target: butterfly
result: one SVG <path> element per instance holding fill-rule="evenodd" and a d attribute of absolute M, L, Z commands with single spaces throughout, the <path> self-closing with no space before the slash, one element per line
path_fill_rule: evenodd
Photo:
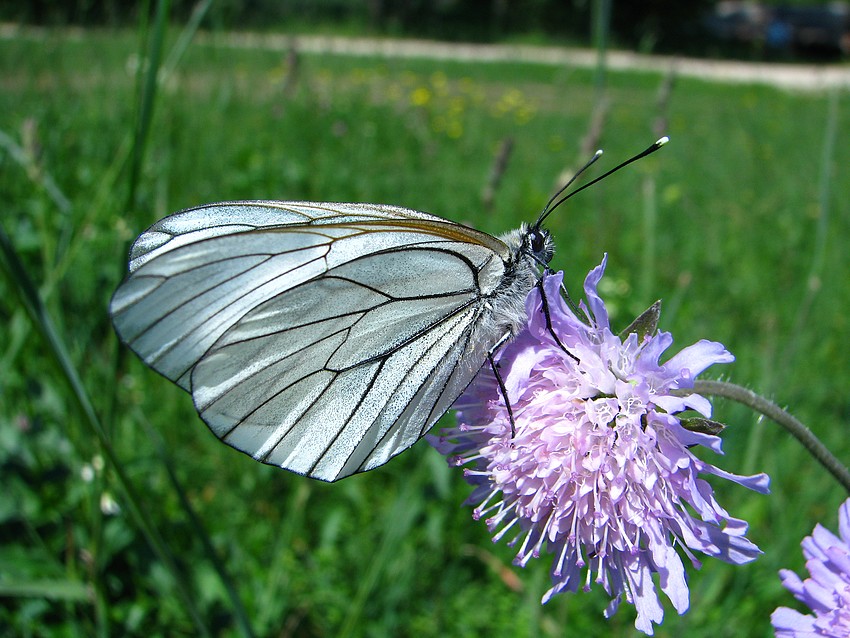
<path fill-rule="evenodd" d="M 110 313 L 120 338 L 151 367 L 190 393 L 199 415 L 219 439 L 258 460 L 327 482 L 380 466 L 415 443 L 436 423 L 479 371 L 495 347 L 513 336 L 525 322 L 524 300 L 553 254 L 553 242 L 547 230 L 526 225 L 499 238 L 422 212 L 386 205 L 248 201 L 203 206 L 178 212 L 154 224 L 137 239 L 130 252 L 128 276 L 111 299 Z"/>
<path fill-rule="evenodd" d="M 219 203 L 187 209 L 160 220 L 139 236 L 130 250 L 128 276 L 113 295 L 109 310 L 118 335 L 145 363 L 190 393 L 199 416 L 219 439 L 259 461 L 328 482 L 380 466 L 415 443 L 438 421 L 500 346 L 513 337 L 526 322 L 525 299 L 553 257 L 554 242 L 541 223 L 568 195 L 552 206 L 553 197 L 536 222 L 498 237 L 425 213 L 389 205 L 262 201 Z"/>

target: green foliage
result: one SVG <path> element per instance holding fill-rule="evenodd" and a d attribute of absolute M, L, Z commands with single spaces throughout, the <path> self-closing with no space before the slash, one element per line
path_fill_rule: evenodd
<path fill-rule="evenodd" d="M 224 33 L 190 47 L 178 65 L 164 66 L 134 196 L 128 205 L 131 151 L 138 118 L 137 69 L 146 70 L 133 33 L 92 32 L 76 39 L 59 34 L 0 40 L 0 219 L 66 349 L 120 465 L 112 466 L 43 335 L 19 301 L 20 280 L 7 267 L 0 281 L 0 485 L 0 635 L 196 635 L 199 629 L 180 594 L 181 578 L 209 634 L 240 634 L 230 581 L 257 636 L 632 635 L 633 611 L 626 606 L 609 622 L 601 617 L 607 598 L 599 591 L 562 596 L 540 608 L 548 577 L 544 559 L 524 570 L 511 567 L 512 550 L 489 542 L 485 526 L 459 506 L 469 491 L 459 476 L 424 442 L 379 470 L 329 486 L 263 466 L 217 442 L 195 415 L 189 397 L 120 350 L 106 313 L 109 296 L 122 277 L 128 242 L 152 221 L 188 205 L 239 198 L 385 202 L 422 209 L 498 234 L 534 217 L 567 170 L 587 158 L 577 150 L 596 106 L 592 73 L 546 66 L 304 56 L 293 67 L 280 52 L 231 48 Z M 681 346 L 704 337 L 725 342 L 739 360 L 721 372 L 789 406 L 841 457 L 850 453 L 846 436 L 850 289 L 841 238 L 850 233 L 848 145 L 836 144 L 826 163 L 821 159 L 826 131 L 841 141 L 850 134 L 844 101 L 831 113 L 826 96 L 679 80 L 666 112 L 671 142 L 662 151 L 576 197 L 549 218 L 559 248 L 554 263 L 576 297 L 585 273 L 608 251 L 610 308 L 617 328 L 662 297 L 661 328 L 672 331 Z M 710 561 L 692 575 L 692 610 L 680 618 L 670 609 L 659 636 L 768 636 L 772 608 L 792 602 L 775 577 L 779 566 L 802 567 L 798 543 L 817 521 L 833 526 L 842 491 L 788 436 L 737 407 L 719 405 L 727 454 L 718 464 L 733 472 L 769 471 L 775 481 L 769 498 L 717 483 L 720 503 L 752 523 L 751 536 L 767 554 L 753 565 L 737 568 Z M 608 72 L 609 110 L 600 141 L 609 167 L 653 141 L 659 76 Z M 515 148 L 490 212 L 480 195 L 501 140 L 511 136 Z M 135 504 L 176 562 L 171 570 L 132 514 Z M 138 496 L 127 495 L 123 474 Z"/>

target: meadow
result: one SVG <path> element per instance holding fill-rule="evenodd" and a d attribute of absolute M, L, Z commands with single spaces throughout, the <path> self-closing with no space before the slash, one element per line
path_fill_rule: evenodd
<path fill-rule="evenodd" d="M 791 93 L 762 86 L 716 84 L 653 74 L 608 72 L 603 90 L 591 71 L 535 64 L 479 64 L 316 55 L 230 48 L 223 32 L 192 43 L 173 26 L 159 60 L 143 34 L 127 31 L 47 31 L 0 38 L 0 222 L 3 240 L 0 317 L 0 636 L 108 635 L 407 636 L 635 636 L 633 609 L 625 604 L 611 621 L 601 616 L 608 599 L 598 588 L 539 604 L 549 580 L 546 557 L 522 569 L 510 565 L 515 551 L 490 541 L 486 526 L 461 505 L 470 491 L 458 472 L 424 441 L 378 470 L 328 485 L 262 465 L 218 442 L 195 415 L 190 398 L 119 345 L 106 311 L 110 296 L 125 274 L 128 244 L 146 227 L 174 210 L 218 200 L 259 199 L 384 202 L 423 210 L 497 234 L 532 220 L 561 182 L 599 146 L 606 150 L 595 175 L 668 134 L 672 141 L 659 152 L 592 187 L 557 210 L 547 221 L 559 247 L 553 263 L 577 297 L 586 272 L 610 255 L 603 294 L 620 329 L 656 299 L 663 299 L 661 325 L 681 347 L 703 338 L 721 341 L 736 355 L 736 363 L 710 370 L 707 376 L 732 380 L 789 407 L 842 459 L 850 459 L 850 318 L 850 264 L 845 245 L 850 230 L 850 113 L 846 94 Z M 779 605 L 795 606 L 776 574 L 781 567 L 803 570 L 799 542 L 819 521 L 833 529 L 844 491 L 786 432 L 741 406 L 718 400 L 714 417 L 730 426 L 723 433 L 725 456 L 705 459 L 737 474 L 767 472 L 773 480 L 769 497 L 714 480 L 719 502 L 751 525 L 748 536 L 766 553 L 754 563 L 736 567 L 708 559 L 701 570 L 690 570 L 691 610 L 679 618 L 669 605 L 656 636 L 772 636 L 768 615 Z M 505 140 L 513 147 L 491 201 L 482 196 Z"/>

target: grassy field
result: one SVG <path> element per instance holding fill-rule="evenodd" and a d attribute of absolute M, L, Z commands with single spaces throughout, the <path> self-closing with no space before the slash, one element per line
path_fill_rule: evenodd
<path fill-rule="evenodd" d="M 6 256 L 0 287 L 0 635 L 199 635 L 318 636 L 635 636 L 633 610 L 625 605 L 611 622 L 601 616 L 607 600 L 601 591 L 562 596 L 541 608 L 549 574 L 545 559 L 522 570 L 511 566 L 512 549 L 490 543 L 487 529 L 460 506 L 469 488 L 425 442 L 380 469 L 330 486 L 258 464 L 216 441 L 195 414 L 189 397 L 119 347 L 105 308 L 123 276 L 128 242 L 156 219 L 187 206 L 241 198 L 384 202 L 425 210 L 497 234 L 534 218 L 561 179 L 588 156 L 579 149 L 598 105 L 592 72 L 519 64 L 468 64 L 302 55 L 294 67 L 281 53 L 234 50 L 214 43 L 189 46 L 180 58 L 176 32 L 167 43 L 157 91 L 143 89 L 147 62 L 137 33 L 92 32 L 72 39 L 62 33 L 0 40 L 0 220 L 56 331 L 27 313 L 26 278 Z M 850 264 L 844 244 L 850 233 L 850 113 L 846 95 L 793 94 L 756 86 L 727 86 L 680 79 L 659 105 L 660 75 L 608 73 L 607 112 L 597 144 L 605 148 L 604 166 L 613 166 L 659 137 L 658 122 L 673 141 L 662 151 L 581 194 L 549 218 L 559 248 L 554 261 L 570 289 L 578 292 L 585 273 L 609 252 L 606 298 L 619 328 L 658 297 L 665 301 L 661 324 L 683 346 L 704 337 L 724 342 L 738 360 L 714 371 L 787 405 L 841 458 L 849 460 L 850 384 Z M 743 408 L 719 402 L 715 417 L 727 423 L 724 458 L 704 458 L 736 473 L 769 472 L 773 495 L 761 496 L 715 481 L 720 503 L 752 524 L 749 535 L 766 554 L 744 568 L 709 561 L 691 575 L 691 611 L 679 618 L 669 605 L 658 636 L 770 636 L 770 611 L 793 602 L 775 574 L 780 567 L 803 568 L 798 542 L 819 521 L 833 528 L 843 490 L 786 433 Z M 481 200 L 499 145 L 510 136 L 514 150 L 491 207 Z M 96 419 L 112 446 L 106 450 L 94 432 Z M 143 95 L 154 109 L 147 132 Z"/>

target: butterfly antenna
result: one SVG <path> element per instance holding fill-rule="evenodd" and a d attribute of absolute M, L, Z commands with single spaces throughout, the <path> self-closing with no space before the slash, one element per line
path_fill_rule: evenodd
<path fill-rule="evenodd" d="M 623 162 L 596 178 L 576 189 L 568 193 L 553 203 L 552 202 L 564 192 L 586 168 L 588 168 L 601 155 L 601 151 L 597 151 L 593 158 L 561 189 L 553 196 L 547 204 L 536 223 L 536 227 L 539 227 L 548 215 L 567 200 L 575 195 L 628 165 L 658 150 L 669 141 L 669 137 L 664 136 L 640 153 Z"/>
<path fill-rule="evenodd" d="M 563 186 L 552 196 L 543 209 L 535 225 L 535 227 L 539 228 L 541 223 L 554 207 L 551 206 L 554 201 L 568 188 L 593 164 L 602 156 L 603 152 L 600 148 L 594 154 L 567 182 L 564 186 Z"/>

